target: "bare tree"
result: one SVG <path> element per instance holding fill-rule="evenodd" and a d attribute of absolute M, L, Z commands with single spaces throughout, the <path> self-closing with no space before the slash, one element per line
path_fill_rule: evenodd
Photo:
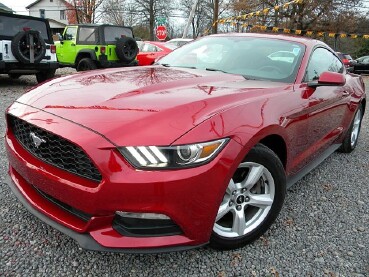
<path fill-rule="evenodd" d="M 119 25 L 124 25 L 125 23 L 125 17 L 127 17 L 128 16 L 124 13 L 127 11 L 127 4 L 125 0 L 106 0 L 103 4 L 101 14 L 102 12 L 102 17 L 103 21 L 109 23 Z"/>
<path fill-rule="evenodd" d="M 71 5 L 73 6 L 77 23 L 95 23 L 98 8 L 101 6 L 104 1 L 105 0 L 71 0 Z"/>
<path fill-rule="evenodd" d="M 148 23 L 150 35 L 149 40 L 155 40 L 154 32 L 155 24 L 155 19 L 158 17 L 163 17 L 168 18 L 171 12 L 173 11 L 174 3 L 173 1 L 151 0 L 132 0 L 132 4 L 136 12 L 142 15 L 144 20 Z"/>
<path fill-rule="evenodd" d="M 246 14 L 252 12 L 268 10 L 268 13 L 253 17 L 248 19 L 251 23 L 258 24 L 265 24 L 279 27 L 299 29 L 302 30 L 322 30 L 339 31 L 350 30 L 356 23 L 355 22 L 359 13 L 359 8 L 363 5 L 363 0 L 305 0 L 298 4 L 283 6 L 284 1 L 278 0 L 235 0 L 233 3 L 233 9 L 240 14 Z M 345 24 L 336 24 L 340 22 L 345 22 Z M 280 8 L 276 9 L 274 8 L 278 5 Z"/>

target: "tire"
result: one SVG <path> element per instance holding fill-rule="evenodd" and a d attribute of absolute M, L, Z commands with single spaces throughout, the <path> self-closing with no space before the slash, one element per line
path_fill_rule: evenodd
<path fill-rule="evenodd" d="M 46 45 L 44 40 L 41 36 L 39 32 L 31 30 L 29 31 L 22 31 L 15 35 L 13 39 L 12 38 L 11 49 L 12 53 L 17 60 L 21 63 L 27 64 L 31 63 L 30 41 L 31 35 L 33 38 L 33 44 L 34 50 L 33 63 L 40 63 L 45 56 L 46 52 Z"/>
<path fill-rule="evenodd" d="M 118 39 L 116 43 L 116 48 L 115 50 L 118 57 L 122 62 L 129 63 L 133 61 L 136 57 L 139 51 L 138 45 L 134 39 L 129 37 L 125 37 Z"/>
<path fill-rule="evenodd" d="M 78 63 L 76 70 L 79 71 L 85 71 L 97 69 L 97 66 L 94 61 L 90 58 L 82 58 Z"/>
<path fill-rule="evenodd" d="M 54 77 L 55 75 L 55 71 L 57 70 L 53 69 L 50 69 L 52 70 L 44 71 L 43 71 L 36 73 L 36 78 L 38 83 L 41 83 L 45 81 Z"/>
<path fill-rule="evenodd" d="M 15 73 L 9 73 L 8 75 L 10 78 L 15 80 L 20 78 L 21 74 Z"/>
<path fill-rule="evenodd" d="M 356 112 L 352 122 L 351 121 L 350 127 L 347 132 L 344 139 L 339 151 L 343 153 L 349 153 L 353 151 L 355 149 L 358 142 L 358 137 L 360 133 L 362 119 L 363 117 L 363 110 L 362 105 L 360 105 Z"/>
<path fill-rule="evenodd" d="M 275 153 L 265 146 L 261 144 L 257 144 L 247 155 L 241 163 L 230 181 L 218 211 L 210 240 L 210 246 L 215 249 L 224 250 L 236 249 L 250 243 L 265 233 L 277 217 L 283 205 L 286 192 L 286 178 L 284 169 L 281 162 Z"/>

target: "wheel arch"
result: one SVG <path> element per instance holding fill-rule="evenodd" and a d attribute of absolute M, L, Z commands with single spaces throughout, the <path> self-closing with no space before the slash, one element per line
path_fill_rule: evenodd
<path fill-rule="evenodd" d="M 83 49 L 85 50 L 80 50 L 77 55 L 76 57 L 75 64 L 76 68 L 78 64 L 81 59 L 86 58 L 90 58 L 95 61 L 97 60 L 97 57 L 95 52 L 93 51 L 95 50 L 87 49 Z"/>
<path fill-rule="evenodd" d="M 258 142 L 264 145 L 273 151 L 278 157 L 283 165 L 283 166 L 286 170 L 287 160 L 287 147 L 285 141 L 282 136 L 276 134 L 272 134 L 265 137 Z"/>

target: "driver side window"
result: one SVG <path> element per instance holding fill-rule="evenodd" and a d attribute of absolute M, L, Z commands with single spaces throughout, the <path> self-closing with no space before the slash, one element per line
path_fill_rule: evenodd
<path fill-rule="evenodd" d="M 344 66 L 340 60 L 332 53 L 328 50 L 324 48 L 316 48 L 312 54 L 306 71 L 304 81 L 307 82 L 317 80 L 322 72 L 328 71 L 332 72 L 343 73 Z"/>
<path fill-rule="evenodd" d="M 65 32 L 64 36 L 64 40 L 75 40 L 76 36 L 77 28 L 73 27 L 68 28 Z"/>

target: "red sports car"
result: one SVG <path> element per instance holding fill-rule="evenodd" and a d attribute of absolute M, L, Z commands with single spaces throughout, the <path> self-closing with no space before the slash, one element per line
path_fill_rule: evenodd
<path fill-rule="evenodd" d="M 146 41 L 144 42 L 138 42 L 139 48 L 139 52 L 137 55 L 138 64 L 141 65 L 152 65 L 159 58 L 166 55 L 171 52 L 173 51 L 173 50 L 165 46 L 164 42 Z"/>
<path fill-rule="evenodd" d="M 163 57 L 156 66 L 120 68 L 92 71 L 59 78 L 35 88 L 18 99 L 7 110 L 6 146 L 9 160 L 9 178 L 7 182 L 21 202 L 34 214 L 47 223 L 78 241 L 84 249 L 135 252 L 156 252 L 182 250 L 207 244 L 218 249 L 233 249 L 254 241 L 269 228 L 279 214 L 288 188 L 334 151 L 351 152 L 356 147 L 367 100 L 361 76 L 346 73 L 345 66 L 334 51 L 322 42 L 301 37 L 261 34 L 219 34 L 205 37 L 182 47 Z"/>

